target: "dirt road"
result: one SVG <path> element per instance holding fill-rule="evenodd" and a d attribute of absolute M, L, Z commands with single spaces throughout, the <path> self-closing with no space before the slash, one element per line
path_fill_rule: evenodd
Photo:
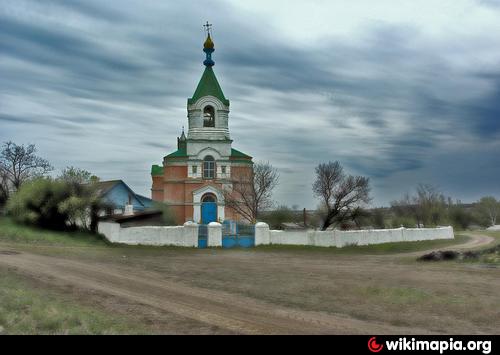
<path fill-rule="evenodd" d="M 466 242 L 462 244 L 453 245 L 453 246 L 442 248 L 440 249 L 447 250 L 454 250 L 459 251 L 475 249 L 487 246 L 494 241 L 494 238 L 490 236 L 478 234 L 470 233 L 465 233 L 470 239 Z M 416 256 L 421 255 L 432 252 L 437 249 L 429 249 L 429 250 L 400 254 L 398 255 L 412 256 Z"/>
<path fill-rule="evenodd" d="M 280 305 L 237 293 L 190 285 L 180 281 L 173 281 L 160 272 L 111 262 L 100 262 L 81 260 L 73 260 L 67 257 L 40 255 L 11 247 L 0 247 L 0 266 L 7 267 L 54 288 L 68 286 L 87 292 L 96 292 L 112 299 L 115 304 L 139 304 L 150 308 L 158 312 L 166 312 L 190 320 L 218 328 L 221 333 L 260 334 L 368 334 L 373 333 L 422 334 L 436 331 L 421 327 L 398 326 L 384 322 L 358 319 L 330 312 L 306 311 L 299 308 Z M 290 277 L 307 273 L 310 282 L 315 285 L 313 277 L 320 277 L 326 288 L 337 277 L 348 285 L 354 279 L 373 272 L 368 281 L 359 281 L 360 286 L 365 282 L 381 283 L 395 266 L 381 261 L 381 259 L 392 260 L 395 256 L 378 256 L 374 259 L 364 256 L 358 256 L 353 263 L 350 257 L 337 258 L 333 261 L 316 260 L 312 257 L 308 261 L 288 255 L 278 259 L 273 253 L 263 254 L 244 254 L 239 253 L 227 253 L 222 257 L 214 257 L 207 253 L 193 257 L 184 255 L 169 257 L 168 261 L 177 270 L 181 269 L 215 267 L 227 266 L 261 263 L 257 271 L 268 269 L 284 270 L 292 268 Z M 451 249 L 477 247 L 491 243 L 491 238 L 474 234 L 469 242 Z M 416 282 L 422 282 L 425 276 L 409 267 L 403 270 L 406 279 L 413 277 Z M 429 278 L 434 284 L 445 277 L 449 280 L 448 271 L 443 270 Z M 217 278 L 220 274 L 214 273 L 213 277 Z M 167 259 L 162 259 L 165 264 Z"/>
<path fill-rule="evenodd" d="M 191 287 L 182 284 L 167 281 L 150 272 L 141 272 L 125 268 L 111 268 L 107 265 L 97 265 L 26 253 L 4 252 L 0 256 L 0 264 L 13 268 L 22 273 L 52 283 L 69 283 L 76 287 L 98 291 L 120 298 L 139 303 L 222 328 L 232 332 L 247 334 L 295 334 L 310 333 L 314 334 L 329 333 L 367 333 L 375 326 L 382 332 L 394 333 L 427 332 L 421 329 L 411 329 L 367 322 L 344 317 L 314 312 L 306 312 L 283 308 L 250 298 L 224 292 Z"/>

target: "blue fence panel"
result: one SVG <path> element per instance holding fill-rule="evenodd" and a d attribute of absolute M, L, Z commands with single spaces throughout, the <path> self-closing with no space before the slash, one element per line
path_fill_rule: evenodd
<path fill-rule="evenodd" d="M 222 248 L 229 248 L 240 247 L 247 248 L 255 246 L 255 229 L 254 225 L 239 224 L 234 221 L 227 220 L 223 222 L 223 231 Z"/>
<path fill-rule="evenodd" d="M 238 241 L 236 236 L 223 236 L 222 241 L 222 247 L 225 248 L 233 248 L 237 246 L 238 245 Z"/>
<path fill-rule="evenodd" d="M 208 238 L 208 226 L 206 225 L 199 225 L 198 228 L 198 248 L 207 248 L 208 244 L 207 240 Z"/>
<path fill-rule="evenodd" d="M 253 236 L 238 236 L 238 244 L 240 247 L 247 248 L 254 247 L 255 245 L 255 237 Z"/>

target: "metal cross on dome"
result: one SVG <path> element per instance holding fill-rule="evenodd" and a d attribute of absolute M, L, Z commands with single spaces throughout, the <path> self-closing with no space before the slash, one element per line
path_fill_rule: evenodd
<path fill-rule="evenodd" d="M 208 20 L 205 25 L 202 26 L 205 27 L 205 31 L 207 32 L 207 35 L 210 35 L 210 31 L 211 31 L 212 24 L 209 24 Z"/>

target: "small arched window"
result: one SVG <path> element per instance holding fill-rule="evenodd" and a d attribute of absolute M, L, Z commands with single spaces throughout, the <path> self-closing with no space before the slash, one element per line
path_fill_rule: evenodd
<path fill-rule="evenodd" d="M 204 158 L 203 165 L 203 178 L 208 179 L 214 179 L 215 177 L 215 161 L 213 157 L 209 155 Z"/>
<path fill-rule="evenodd" d="M 215 111 L 213 107 L 211 106 L 205 106 L 204 110 L 203 111 L 203 126 L 206 127 L 215 127 Z"/>

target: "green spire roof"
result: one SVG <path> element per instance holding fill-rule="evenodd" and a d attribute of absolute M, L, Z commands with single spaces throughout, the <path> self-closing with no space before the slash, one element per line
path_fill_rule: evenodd
<path fill-rule="evenodd" d="M 214 72 L 211 66 L 207 66 L 205 69 L 203 74 L 192 98 L 188 99 L 188 104 L 193 104 L 199 99 L 205 96 L 213 96 L 221 100 L 224 105 L 229 106 L 229 100 L 226 99 L 220 86 L 218 82 Z"/>

